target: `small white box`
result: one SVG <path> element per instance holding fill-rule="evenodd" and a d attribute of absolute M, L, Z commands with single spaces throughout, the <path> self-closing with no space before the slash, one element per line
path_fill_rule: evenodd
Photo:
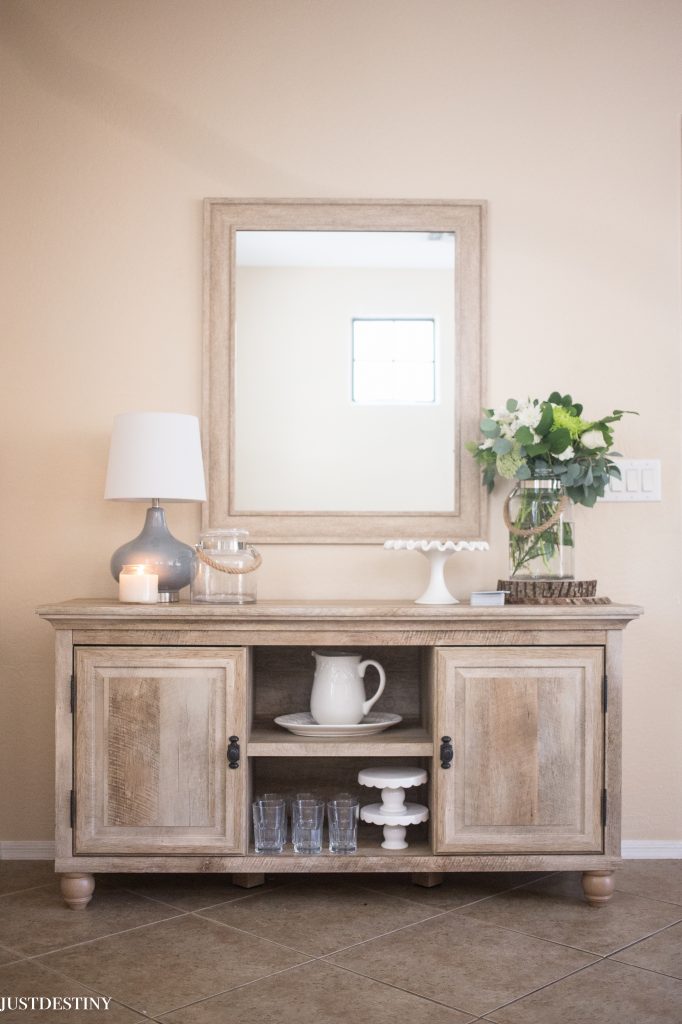
<path fill-rule="evenodd" d="M 505 591 L 480 591 L 476 592 L 472 592 L 470 596 L 470 606 L 503 606 L 505 603 Z"/>

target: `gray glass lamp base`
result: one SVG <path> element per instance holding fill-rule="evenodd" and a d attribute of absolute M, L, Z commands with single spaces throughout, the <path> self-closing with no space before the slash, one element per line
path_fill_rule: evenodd
<path fill-rule="evenodd" d="M 191 583 L 194 554 L 192 547 L 176 539 L 168 530 L 164 509 L 155 505 L 147 510 L 146 517 L 143 529 L 137 537 L 118 548 L 112 556 L 110 565 L 112 574 L 117 581 L 122 567 L 127 564 L 145 564 L 151 566 L 159 578 L 159 602 L 177 602 L 179 598 L 179 590 Z"/>

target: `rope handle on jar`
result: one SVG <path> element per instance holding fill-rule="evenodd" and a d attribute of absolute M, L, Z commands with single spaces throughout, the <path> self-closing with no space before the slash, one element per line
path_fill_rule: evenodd
<path fill-rule="evenodd" d="M 238 575 L 250 573 L 256 570 L 262 564 L 262 556 L 252 548 L 247 549 L 254 554 L 254 560 L 253 564 L 243 567 L 235 567 L 222 564 L 208 556 L 199 545 L 195 545 L 196 554 L 200 561 L 212 568 L 218 571 Z"/>
<path fill-rule="evenodd" d="M 503 510 L 503 516 L 506 527 L 513 536 L 522 537 L 528 537 L 537 535 L 545 532 L 553 527 L 560 519 L 562 515 L 566 510 L 569 504 L 569 500 L 566 495 L 562 495 L 559 500 L 556 510 L 546 522 L 537 526 L 526 528 L 521 528 L 517 527 L 512 523 L 509 512 L 511 493 L 505 499 Z"/>

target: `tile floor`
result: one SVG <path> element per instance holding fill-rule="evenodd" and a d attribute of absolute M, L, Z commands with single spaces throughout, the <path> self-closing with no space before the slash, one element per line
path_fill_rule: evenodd
<path fill-rule="evenodd" d="M 105 995 L 113 998 L 109 1010 L 0 1012 L 0 1024 L 47 1024 L 54 1019 L 70 1024 L 138 1024 L 148 1020 L 172 1024 L 385 1024 L 406 1020 L 423 1024 L 682 1024 L 682 861 L 627 861 L 617 873 L 617 891 L 608 906 L 592 909 L 582 899 L 578 875 L 450 875 L 440 887 L 423 890 L 402 876 L 280 876 L 251 891 L 232 886 L 228 876 L 100 875 L 93 902 L 85 912 L 73 912 L 62 904 L 50 863 L 0 861 L 0 996 Z"/>

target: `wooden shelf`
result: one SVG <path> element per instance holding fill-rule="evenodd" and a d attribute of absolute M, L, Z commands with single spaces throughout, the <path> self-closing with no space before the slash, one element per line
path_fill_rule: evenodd
<path fill-rule="evenodd" d="M 431 857 L 432 853 L 429 843 L 425 841 L 416 841 L 403 850 L 386 850 L 381 847 L 382 835 L 378 827 L 374 841 L 358 836 L 358 850 L 351 854 L 331 854 L 326 844 L 320 854 L 295 854 L 289 843 L 282 854 L 257 854 L 251 845 L 248 854 L 251 864 L 250 870 L 256 870 L 258 866 L 255 862 L 260 858 L 268 863 L 264 870 L 276 872 L 278 867 L 272 865 L 281 864 L 281 870 L 286 870 L 285 866 L 299 864 L 303 867 L 309 867 L 323 861 L 330 865 L 326 870 L 331 869 L 331 863 L 347 863 L 377 857 L 397 859 Z M 325 843 L 327 838 L 325 833 Z"/>
<path fill-rule="evenodd" d="M 433 740 L 423 726 L 404 722 L 375 736 L 360 736 L 352 738 L 319 738 L 296 736 L 279 727 L 266 723 L 255 723 L 250 734 L 246 751 L 248 756 L 279 757 L 373 757 L 404 756 L 430 757 L 433 753 Z"/>

